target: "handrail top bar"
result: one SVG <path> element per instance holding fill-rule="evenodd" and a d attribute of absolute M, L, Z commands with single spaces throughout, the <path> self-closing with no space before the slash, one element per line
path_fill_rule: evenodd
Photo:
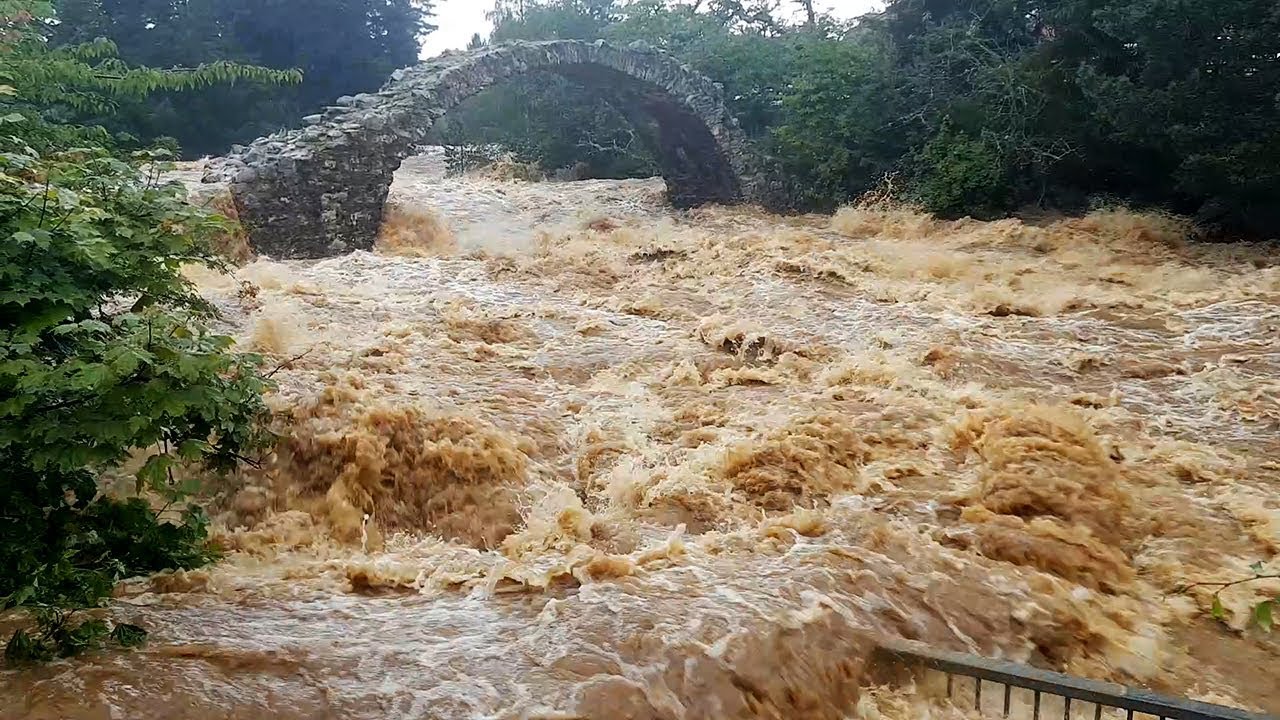
<path fill-rule="evenodd" d="M 1038 669 L 1026 665 L 966 654 L 935 650 L 916 642 L 895 640 L 880 642 L 878 650 L 896 659 L 916 663 L 935 670 L 1004 684 L 1175 720 L 1280 720 L 1275 717 L 1209 703 L 1171 697 L 1114 683 L 1101 682 Z"/>

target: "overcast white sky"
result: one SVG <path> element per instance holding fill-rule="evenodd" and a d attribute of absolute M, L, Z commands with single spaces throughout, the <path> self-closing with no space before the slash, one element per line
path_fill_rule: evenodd
<path fill-rule="evenodd" d="M 463 49 L 475 32 L 487 37 L 491 27 L 485 16 L 492 7 L 492 0 L 436 0 L 434 24 L 440 27 L 425 39 L 422 57 L 431 57 L 449 49 Z M 817 0 L 815 7 L 828 10 L 840 17 L 853 17 L 883 6 L 882 0 Z"/>

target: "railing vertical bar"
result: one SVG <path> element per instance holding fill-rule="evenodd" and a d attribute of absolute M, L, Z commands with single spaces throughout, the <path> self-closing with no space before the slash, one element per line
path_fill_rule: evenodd
<path fill-rule="evenodd" d="M 1134 716 L 1134 712 L 1132 709 L 1128 709 L 1130 710 L 1127 710 L 1127 720 L 1133 720 Z"/>
<path fill-rule="evenodd" d="M 1004 686 L 1003 711 L 1003 717 L 1008 718 L 1010 713 L 1011 701 L 1011 686 L 1007 682 Z"/>
<path fill-rule="evenodd" d="M 1101 720 L 1102 708 L 1103 707 L 1101 703 L 1095 703 L 1095 707 L 1094 720 Z"/>
<path fill-rule="evenodd" d="M 1039 720 L 1040 715 L 1041 695 L 1039 690 L 1034 690 L 1033 715 L 1033 720 Z"/>
<path fill-rule="evenodd" d="M 1064 697 L 1064 714 L 1063 716 L 1064 720 L 1070 720 L 1071 702 L 1071 697 Z"/>
<path fill-rule="evenodd" d="M 975 709 L 980 712 L 981 710 L 982 682 L 981 678 L 975 678 Z"/>

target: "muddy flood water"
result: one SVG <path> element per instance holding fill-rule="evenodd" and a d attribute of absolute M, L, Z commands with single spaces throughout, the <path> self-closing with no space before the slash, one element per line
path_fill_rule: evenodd
<path fill-rule="evenodd" d="M 126 582 L 108 614 L 150 629 L 149 645 L 0 674 L 0 717 L 37 719 L 270 718 L 899 719 L 968 717 L 926 687 L 865 688 L 865 662 L 877 638 L 901 638 L 1256 710 L 1280 712 L 1280 641 L 1246 625 L 1251 605 L 1280 591 L 1276 582 L 1237 586 L 1222 594 L 1228 625 L 1210 618 L 1211 587 L 1179 592 L 1190 581 L 1246 578 L 1280 552 L 1280 255 L 1274 247 L 1189 243 L 1179 222 L 1117 210 L 1048 223 L 939 221 L 906 210 L 846 209 L 833 216 L 775 217 L 742 207 L 678 212 L 663 206 L 661 181 L 511 182 L 486 178 L 442 179 L 429 161 L 410 161 L 398 176 L 379 249 L 318 261 L 252 261 L 231 276 L 191 273 L 243 346 L 284 364 L 272 398 L 283 440 L 269 465 L 224 487 L 211 502 L 226 560 L 207 569 Z"/>

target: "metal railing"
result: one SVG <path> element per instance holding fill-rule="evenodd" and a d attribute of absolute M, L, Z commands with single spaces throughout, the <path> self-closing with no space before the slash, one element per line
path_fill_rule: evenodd
<path fill-rule="evenodd" d="M 1000 709 L 1004 718 L 1010 717 L 1013 688 L 1021 688 L 1032 692 L 1031 720 L 1041 720 L 1045 695 L 1061 698 L 1062 718 L 1072 720 L 1074 705 L 1077 717 L 1088 717 L 1087 709 L 1092 706 L 1094 720 L 1101 720 L 1104 709 L 1114 708 L 1125 713 L 1126 720 L 1134 720 L 1136 715 L 1172 720 L 1278 720 L 1274 717 L 1247 712 L 1234 708 L 1162 695 L 1117 684 L 1100 682 L 1042 670 L 1019 664 L 964 654 L 931 650 L 915 642 L 883 642 L 877 650 L 876 664 L 889 663 L 908 669 L 932 670 L 945 674 L 948 698 L 955 702 L 955 680 L 957 676 L 972 678 L 974 706 L 981 714 L 984 682 L 995 684 L 997 694 L 1003 689 Z"/>

